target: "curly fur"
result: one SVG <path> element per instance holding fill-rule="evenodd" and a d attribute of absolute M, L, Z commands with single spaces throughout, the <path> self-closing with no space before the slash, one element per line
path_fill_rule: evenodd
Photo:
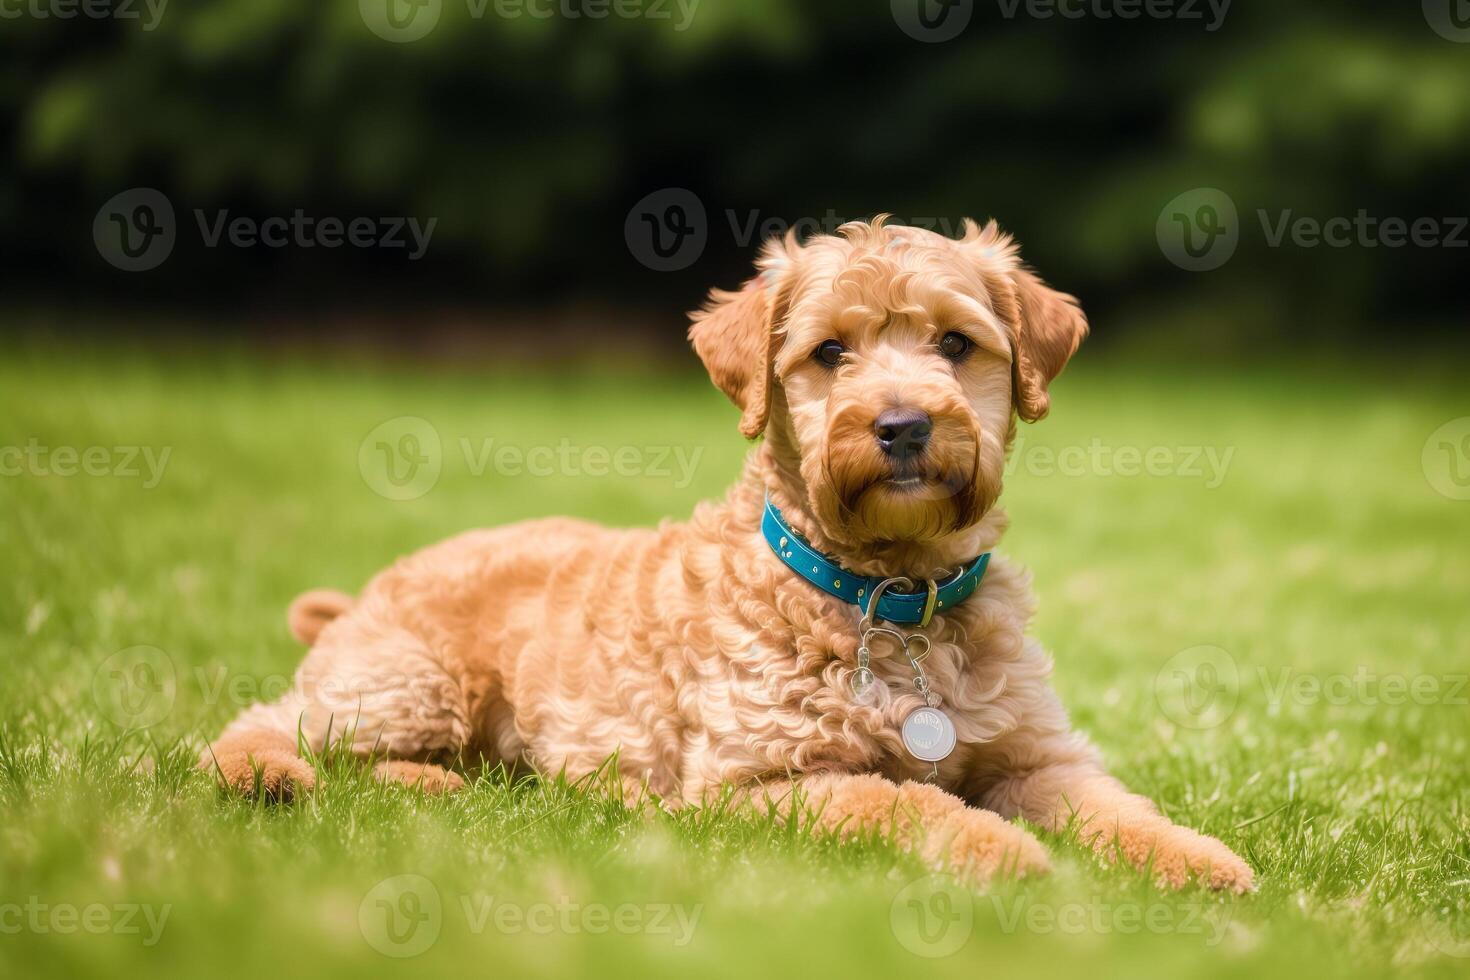
<path fill-rule="evenodd" d="M 958 608 L 940 610 L 924 631 L 932 644 L 925 669 L 957 729 L 959 745 L 928 785 L 929 766 L 908 756 L 897 733 L 903 717 L 920 703 L 907 661 L 886 643 L 872 650 L 878 697 L 857 705 L 848 688 L 858 649 L 857 610 L 800 580 L 775 557 L 758 530 L 762 499 L 768 493 L 812 543 L 860 573 L 937 577 L 998 543 L 1007 523 L 996 503 L 1015 420 L 1046 413 L 1048 385 L 1087 332 L 1073 299 L 1052 291 L 1019 265 L 1014 244 L 992 224 L 954 240 L 876 220 L 800 245 L 792 238 L 766 246 L 757 277 L 695 315 L 690 337 L 714 380 L 740 408 L 746 435 L 766 434 L 725 500 L 699 505 L 690 520 L 647 530 L 615 530 L 575 520 L 553 519 L 467 533 L 403 559 L 373 578 L 355 601 L 339 593 L 310 592 L 291 606 L 292 631 L 311 646 L 287 698 L 246 710 L 202 759 L 229 787 L 259 791 L 251 771 L 266 767 L 270 793 L 313 780 L 294 748 L 297 731 L 313 748 L 343 738 L 360 754 L 384 756 L 377 775 L 439 791 L 458 782 L 433 762 L 466 756 L 576 775 L 594 772 L 616 753 L 621 778 L 676 805 L 707 801 L 733 784 L 748 804 L 803 809 L 843 834 L 885 829 L 930 859 L 976 878 L 1043 871 L 1047 861 L 1040 842 L 1008 820 L 1019 815 L 1053 831 L 1072 825 L 1099 854 L 1151 868 L 1162 882 L 1247 890 L 1252 871 L 1220 842 L 1173 825 L 1103 772 L 1096 750 L 1073 730 L 1048 681 L 1052 661 L 1025 629 L 1034 609 L 1027 572 L 996 554 L 980 589 Z M 899 405 L 923 409 L 934 419 L 933 437 L 913 474 L 898 474 L 872 438 L 876 413 Z M 957 364 L 939 354 L 938 337 L 962 331 L 974 346 Z M 849 351 L 835 370 L 810 357 L 820 342 L 836 337 Z M 915 475 L 919 484 L 894 485 L 895 475 Z"/>

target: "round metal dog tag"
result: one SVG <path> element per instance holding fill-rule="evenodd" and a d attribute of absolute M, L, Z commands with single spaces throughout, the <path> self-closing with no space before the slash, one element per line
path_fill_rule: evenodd
<path fill-rule="evenodd" d="M 944 759 L 954 750 L 957 739 L 956 732 L 952 722 L 941 710 L 923 705 L 911 712 L 902 723 L 901 736 L 905 746 L 912 756 L 922 761 L 935 763 Z"/>

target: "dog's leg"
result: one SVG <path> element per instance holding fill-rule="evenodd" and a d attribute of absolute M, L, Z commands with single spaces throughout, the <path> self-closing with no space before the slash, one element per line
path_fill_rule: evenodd
<path fill-rule="evenodd" d="M 388 621 L 370 605 L 352 610 L 325 630 L 298 670 L 292 690 L 277 702 L 249 706 L 200 757 L 200 767 L 215 772 L 220 784 L 250 796 L 259 792 L 276 799 L 290 798 L 296 788 L 310 789 L 316 780 L 313 771 L 298 751 L 298 737 L 313 752 L 342 747 L 360 757 L 381 756 L 393 760 L 418 760 L 460 752 L 470 737 L 469 714 L 461 687 L 420 638 Z M 402 779 L 408 769 L 391 766 L 377 775 L 421 784 L 435 790 L 452 787 L 459 779 L 437 767 L 419 766 L 410 779 Z"/>
<path fill-rule="evenodd" d="M 995 813 L 968 807 L 962 800 L 932 785 L 907 781 L 900 785 L 876 775 L 832 775 L 815 775 L 795 783 L 784 781 L 752 787 L 742 794 L 743 801 L 754 807 L 773 807 L 784 817 L 791 817 L 794 808 L 799 819 L 815 820 L 819 826 L 847 837 L 870 833 L 891 833 L 900 847 L 918 853 L 927 863 L 953 872 L 980 884 L 996 876 L 1021 877 L 1048 872 L 1049 862 L 1043 845 L 1027 831 L 1006 822 Z"/>
<path fill-rule="evenodd" d="M 261 795 L 269 800 L 288 801 L 298 792 L 312 789 L 316 783 L 314 770 L 297 752 L 296 738 L 267 728 L 247 728 L 226 732 L 204 752 L 200 759 L 199 767 L 215 771 L 219 784 L 245 796 Z"/>
<path fill-rule="evenodd" d="M 412 762 L 404 760 L 386 759 L 375 763 L 374 776 L 382 782 L 397 782 L 421 790 L 427 794 L 436 795 L 461 789 L 466 784 L 461 776 L 436 764 Z"/>
<path fill-rule="evenodd" d="M 1121 857 L 1137 868 L 1149 869 L 1159 883 L 1176 889 L 1196 881 L 1215 889 L 1242 893 L 1253 889 L 1253 873 L 1250 867 L 1219 840 L 1171 823 L 1147 798 L 1131 793 L 1091 758 L 1077 758 L 1076 743 L 1071 743 L 1070 758 L 1037 766 L 1025 775 L 1001 780 L 984 793 L 984 803 L 1004 816 L 1020 815 L 1057 833 L 1074 825 L 1080 838 L 1106 859 Z"/>

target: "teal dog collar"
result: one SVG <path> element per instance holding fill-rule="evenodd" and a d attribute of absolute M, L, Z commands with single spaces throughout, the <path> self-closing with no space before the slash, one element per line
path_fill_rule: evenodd
<path fill-rule="evenodd" d="M 786 523 L 780 512 L 767 496 L 762 521 L 763 536 L 777 556 L 798 575 L 824 591 L 868 611 L 868 598 L 884 578 L 861 576 L 846 570 L 815 549 Z M 943 583 L 930 582 L 927 591 L 915 593 L 899 593 L 887 588 L 880 597 L 875 612 L 878 618 L 897 624 L 927 625 L 933 613 L 947 611 L 968 597 L 979 587 L 991 555 L 986 553 L 979 556 Z"/>

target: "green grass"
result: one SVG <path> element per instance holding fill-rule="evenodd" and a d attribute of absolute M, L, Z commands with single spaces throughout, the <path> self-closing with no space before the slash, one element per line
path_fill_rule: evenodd
<path fill-rule="evenodd" d="M 156 356 L 23 343 L 0 364 L 0 446 L 171 448 L 163 477 L 0 475 L 0 972 L 6 975 L 358 977 L 403 966 L 453 976 L 884 976 L 930 970 L 944 976 L 1133 975 L 1465 975 L 1470 919 L 1470 692 L 1456 685 L 1470 667 L 1470 505 L 1435 492 L 1419 461 L 1428 434 L 1470 409 L 1443 367 L 1404 387 L 1385 382 L 1394 366 L 1163 370 L 1085 355 L 1056 388 L 1053 419 L 1029 428 L 1005 498 L 1014 523 L 1004 548 L 1034 569 L 1042 610 L 1035 629 L 1057 657 L 1056 685 L 1117 773 L 1179 821 L 1221 836 L 1258 869 L 1260 891 L 1241 899 L 1157 892 L 1138 873 L 1105 867 L 1063 840 L 1049 840 L 1057 870 L 1046 880 L 961 899 L 942 941 L 966 940 L 946 959 L 917 958 L 910 884 L 925 870 L 880 839 L 843 844 L 777 821 L 699 810 L 627 809 L 584 787 L 486 776 L 449 799 L 374 784 L 343 760 L 328 760 L 319 791 L 288 809 L 222 799 L 190 765 L 193 752 L 249 699 L 285 681 L 301 655 L 283 626 L 284 605 L 307 586 L 355 587 L 396 556 L 465 528 L 560 512 L 633 525 L 681 514 L 734 479 L 743 451 L 732 412 L 701 378 L 614 367 L 529 376 L 509 366 L 444 371 L 259 357 L 239 352 Z M 521 446 L 666 446 L 701 452 L 693 477 L 471 474 L 459 439 Z M 381 421 L 406 414 L 430 420 L 446 450 L 438 485 L 415 501 L 377 495 L 358 470 L 359 443 Z M 441 898 L 437 941 L 404 964 L 381 955 L 381 880 L 421 875 Z M 1178 449 L 1163 475 L 1049 473 L 1039 447 L 1090 446 Z M 125 667 L 155 667 L 140 716 L 119 715 L 116 653 L 144 645 Z M 1191 446 L 1234 451 L 1221 481 L 1183 471 Z M 581 911 L 627 905 L 625 925 L 659 926 L 630 934 L 581 928 Z M 501 905 L 532 910 L 536 929 L 495 917 Z M 646 907 L 681 906 L 693 936 Z M 142 911 L 120 927 L 127 904 L 166 916 L 156 937 Z M 101 931 L 63 931 L 73 905 Z M 1217 673 L 1177 673 L 1199 662 L 1198 646 Z"/>

